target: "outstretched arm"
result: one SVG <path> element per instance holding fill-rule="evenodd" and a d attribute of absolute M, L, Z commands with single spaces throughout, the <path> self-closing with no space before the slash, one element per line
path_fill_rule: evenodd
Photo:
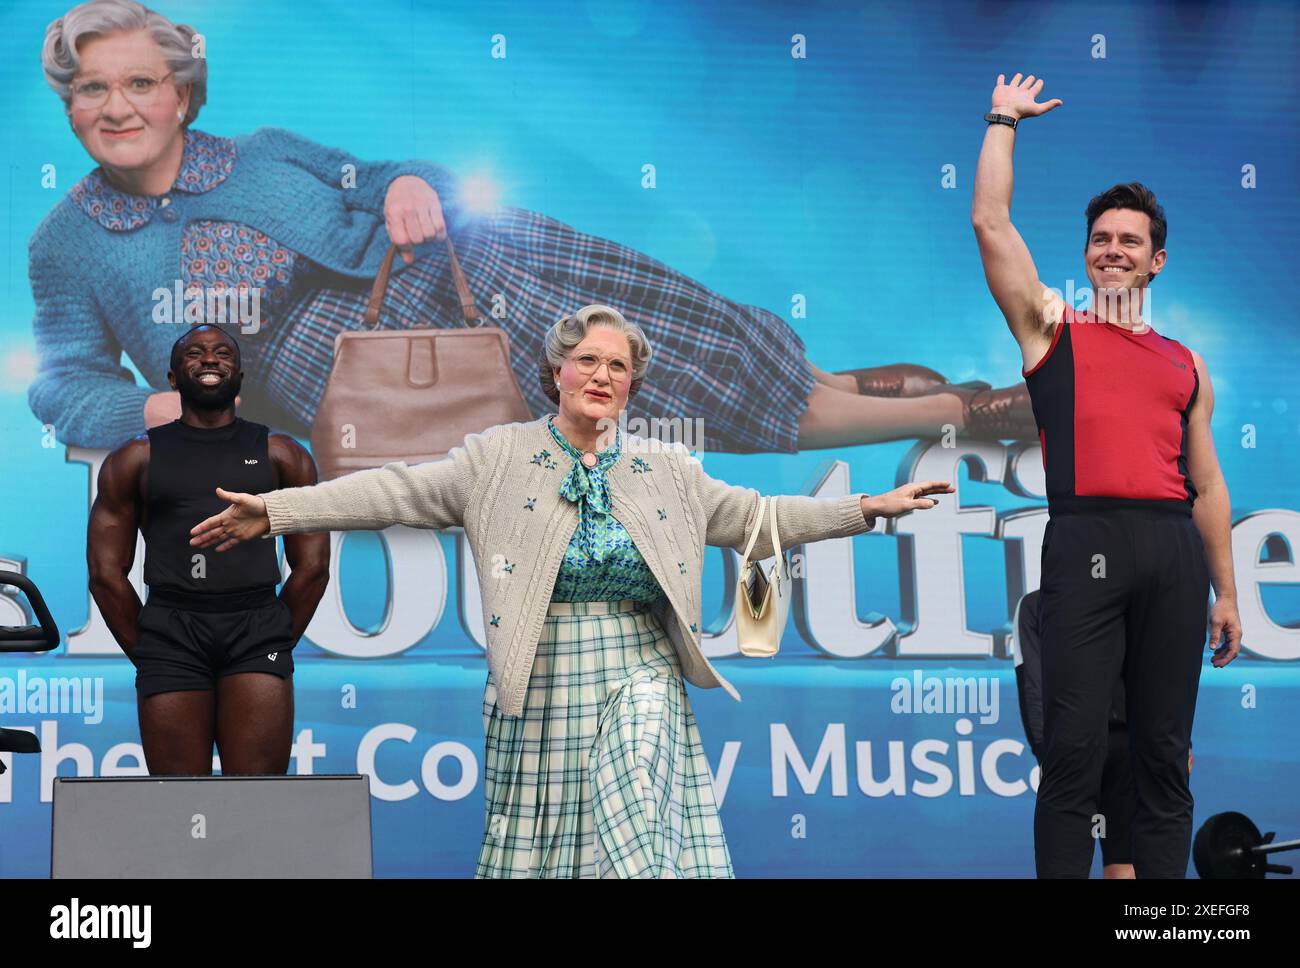
<path fill-rule="evenodd" d="M 147 437 L 136 437 L 110 453 L 101 466 L 98 478 L 96 499 L 90 513 L 87 534 L 87 560 L 90 591 L 110 631 L 127 656 L 132 659 L 138 639 L 138 620 L 142 604 L 127 576 L 132 568 L 141 513 L 140 480 L 147 466 L 150 449 Z"/>
<path fill-rule="evenodd" d="M 778 528 L 783 546 L 788 547 L 836 537 L 856 535 L 872 529 L 877 516 L 894 517 L 912 510 L 929 509 L 938 503 L 934 495 L 954 492 L 949 482 L 929 481 L 908 484 L 881 495 L 854 494 L 838 498 L 818 498 L 801 495 L 781 495 L 776 504 Z M 687 457 L 688 469 L 704 507 L 707 523 L 706 544 L 733 548 L 742 554 L 754 525 L 760 495 L 756 490 L 732 485 L 706 475 L 698 458 Z M 761 560 L 774 554 L 768 530 L 764 527 L 758 535 L 751 554 L 752 558 Z"/>
<path fill-rule="evenodd" d="M 1216 598 L 1211 614 L 1209 647 L 1217 651 L 1211 662 L 1218 668 L 1235 659 L 1240 647 L 1241 632 L 1231 548 L 1231 509 L 1229 493 L 1217 457 L 1210 426 L 1214 403 L 1214 394 L 1207 367 L 1199 354 L 1192 352 L 1198 380 L 1197 398 L 1188 417 L 1188 472 L 1197 491 L 1197 498 L 1193 507 L 1193 519 L 1201 535 Z"/>
<path fill-rule="evenodd" d="M 284 535 L 285 558 L 291 570 L 281 589 L 280 598 L 289 608 L 292 618 L 295 642 L 305 632 L 329 582 L 330 539 L 326 533 Z M 277 470 L 280 487 L 310 486 L 317 483 L 317 469 L 310 455 L 293 438 L 283 434 L 272 434 L 268 442 L 270 455 Z"/>
<path fill-rule="evenodd" d="M 246 539 L 284 534 L 336 530 L 381 530 L 396 523 L 424 529 L 439 529 L 462 525 L 465 510 L 488 459 L 487 450 L 493 429 L 481 434 L 469 435 L 462 446 L 453 449 L 445 459 L 409 466 L 400 461 L 347 475 L 336 480 L 310 486 L 282 488 L 259 496 L 216 489 L 217 496 L 232 503 L 227 509 L 200 522 L 191 531 L 191 545 L 223 551 Z"/>
<path fill-rule="evenodd" d="M 990 123 L 986 132 L 976 174 L 972 212 L 972 222 L 978 242 L 988 286 L 1021 349 L 1026 371 L 1038 363 L 1051 345 L 1053 329 L 1063 313 L 1063 301 L 1041 283 L 1030 252 L 1010 218 L 1013 181 L 1013 152 L 1016 129 L 1001 123 Z M 1017 73 L 1008 85 L 1000 74 L 992 96 L 991 112 L 1020 120 L 1045 113 L 1062 104 L 1059 98 L 1039 104 L 1035 100 L 1045 83 L 1031 75 L 1023 79 Z"/>

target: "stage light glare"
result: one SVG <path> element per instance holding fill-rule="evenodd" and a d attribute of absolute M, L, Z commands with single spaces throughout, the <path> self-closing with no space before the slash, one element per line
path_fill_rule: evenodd
<path fill-rule="evenodd" d="M 5 383 L 10 386 L 16 388 L 20 387 L 25 388 L 37 375 L 37 357 L 33 351 L 26 349 L 15 349 L 4 355 L 3 360 L 3 371 L 5 375 Z"/>
<path fill-rule="evenodd" d="M 490 211 L 498 206 L 501 192 L 499 186 L 494 179 L 487 175 L 479 173 L 468 176 L 462 179 L 461 186 L 462 201 L 465 207 L 471 211 L 481 213 Z"/>

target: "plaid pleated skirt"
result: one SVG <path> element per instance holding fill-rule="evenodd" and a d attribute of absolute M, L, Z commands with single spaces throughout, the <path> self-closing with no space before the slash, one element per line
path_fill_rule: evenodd
<path fill-rule="evenodd" d="M 496 705 L 494 684 L 489 681 L 484 699 L 486 824 L 475 877 L 604 878 L 734 878 L 713 792 L 711 777 L 673 646 L 656 618 L 644 606 L 631 602 L 551 603 L 545 623 L 520 717 L 504 716 Z"/>
<path fill-rule="evenodd" d="M 763 308 L 736 303 L 647 255 L 529 210 L 505 207 L 490 214 L 463 218 L 451 228 L 458 256 L 480 311 L 509 335 L 514 376 L 535 417 L 554 409 L 537 380 L 545 331 L 557 320 L 592 302 L 611 305 L 645 330 L 655 354 L 640 393 L 629 403 L 627 415 L 678 429 L 691 450 L 703 448 L 737 453 L 797 451 L 798 423 L 815 382 L 802 340 L 784 319 Z M 273 403 L 309 429 L 320 402 L 333 360 L 334 338 L 340 331 L 361 330 L 370 284 L 329 274 L 310 266 L 295 270 L 295 288 L 302 294 L 251 348 L 260 356 L 248 370 L 248 382 L 263 381 Z M 463 327 L 462 312 L 448 271 L 445 247 L 437 246 L 429 255 L 393 273 L 380 322 L 383 329 Z"/>

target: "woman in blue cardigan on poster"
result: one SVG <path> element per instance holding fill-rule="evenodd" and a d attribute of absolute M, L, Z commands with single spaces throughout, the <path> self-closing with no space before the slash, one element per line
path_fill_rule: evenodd
<path fill-rule="evenodd" d="M 504 315 L 492 314 L 510 338 L 517 382 L 535 415 L 549 409 L 532 370 L 548 326 L 576 304 L 611 303 L 646 331 L 658 349 L 657 372 L 629 417 L 703 418 L 705 448 L 733 452 L 784 452 L 937 435 L 948 423 L 971 437 L 1032 439 L 1037 434 L 1024 384 L 992 391 L 986 383 L 953 385 L 928 367 L 900 364 L 828 373 L 807 360 L 802 340 L 783 319 L 765 309 L 737 304 L 644 254 L 532 212 L 507 206 L 481 216 L 464 211 L 453 174 L 430 162 L 366 162 L 283 129 L 265 128 L 235 138 L 217 137 L 191 127 L 205 101 L 207 60 L 193 53 L 196 32 L 130 0 L 90 0 L 49 25 L 42 54 L 46 80 L 64 102 L 72 129 L 98 167 L 74 186 L 39 225 L 28 251 L 39 371 L 28 392 L 31 409 L 66 444 L 106 448 L 180 415 L 177 394 L 164 391 L 170 348 L 180 329 L 206 319 L 189 314 L 208 294 L 242 290 L 252 313 L 241 329 L 246 365 L 242 402 L 248 415 L 300 434 L 308 433 L 330 372 L 335 334 L 360 327 L 370 284 L 391 241 L 403 248 L 404 261 L 390 283 L 381 326 L 400 329 L 459 325 L 460 307 L 447 270 L 446 248 L 431 244 L 451 227 L 459 259 L 481 307 L 503 296 Z M 140 387 L 119 359 L 124 349 L 149 384 Z"/>

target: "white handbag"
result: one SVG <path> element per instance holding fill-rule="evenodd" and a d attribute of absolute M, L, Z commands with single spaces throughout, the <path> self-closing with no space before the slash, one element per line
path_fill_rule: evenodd
<path fill-rule="evenodd" d="M 739 648 L 743 655 L 753 657 L 775 657 L 786 625 L 793 588 L 788 558 L 781 548 L 776 518 L 776 498 L 760 497 L 758 512 L 740 566 L 740 576 L 737 583 L 735 613 Z M 770 571 L 765 571 L 761 563 L 750 561 L 750 555 L 764 522 L 765 517 L 769 518 L 770 534 L 775 560 Z"/>

